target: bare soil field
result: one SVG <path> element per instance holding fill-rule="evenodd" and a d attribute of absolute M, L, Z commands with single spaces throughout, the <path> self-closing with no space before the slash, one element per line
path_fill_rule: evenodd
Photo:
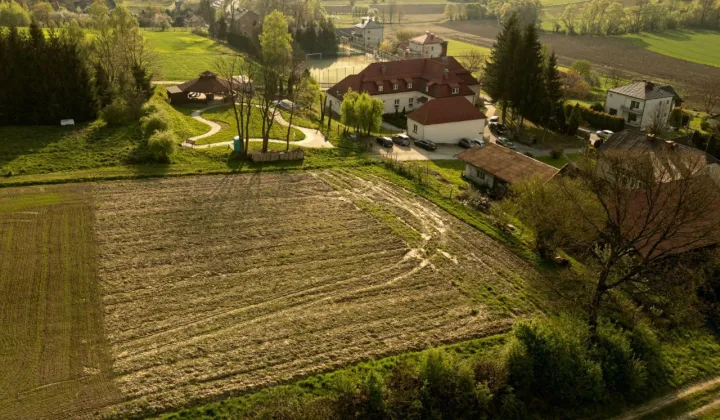
<path fill-rule="evenodd" d="M 0 215 L 0 250 L 11 258 L 0 260 L 3 305 L 0 320 L 7 328 L 0 343 L 0 360 L 4 367 L 0 376 L 0 418 L 64 418 L 145 415 L 257 389 L 374 357 L 507 331 L 516 320 L 536 314 L 540 304 L 533 285 L 539 276 L 533 267 L 497 242 L 413 194 L 362 172 L 329 171 L 299 174 L 258 174 L 177 178 L 33 188 L 38 203 L 72 188 L 75 199 L 46 207 L 17 207 Z M 1 197 L 14 196 L 27 189 L 0 190 L 0 209 L 6 202 Z"/>
<path fill-rule="evenodd" d="M 105 346 L 99 288 L 97 283 L 96 250 L 93 232 L 93 210 L 88 185 L 68 185 L 48 188 L 41 187 L 0 189 L 0 329 L 0 419 L 59 419 L 95 416 L 98 408 L 119 401 L 120 394 L 111 381 L 111 362 Z"/>
<path fill-rule="evenodd" d="M 700 95 L 713 80 L 720 78 L 720 68 L 689 62 L 650 51 L 619 37 L 572 36 L 543 32 L 540 37 L 541 42 L 551 46 L 559 57 L 560 64 L 566 66 L 578 59 L 590 60 L 596 70 L 604 73 L 613 67 L 637 79 L 650 78 L 657 81 L 664 81 L 680 89 L 681 93 L 690 105 L 699 106 L 701 99 Z M 460 21 L 427 25 L 422 28 L 433 32 L 439 35 L 484 46 L 491 47 L 500 29 L 498 23 L 491 21 Z"/>

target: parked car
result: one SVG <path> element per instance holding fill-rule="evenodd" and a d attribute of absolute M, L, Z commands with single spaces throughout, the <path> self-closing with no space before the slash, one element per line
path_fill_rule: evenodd
<path fill-rule="evenodd" d="M 418 140 L 414 142 L 416 146 L 427 150 L 431 150 L 432 151 L 437 149 L 437 147 L 435 143 L 431 141 L 427 140 Z"/>
<path fill-rule="evenodd" d="M 400 145 L 401 146 L 409 146 L 410 144 L 410 137 L 405 134 L 400 134 L 392 137 L 392 141 L 396 144 Z"/>
<path fill-rule="evenodd" d="M 597 136 L 603 139 L 607 139 L 608 138 L 612 135 L 614 134 L 614 132 L 609 130 L 598 130 L 596 133 Z"/>
<path fill-rule="evenodd" d="M 461 147 L 465 148 L 469 148 L 477 146 L 484 146 L 485 144 L 484 140 L 479 139 L 475 139 L 463 138 L 459 141 L 458 145 Z"/>
<path fill-rule="evenodd" d="M 493 116 L 489 118 L 489 123 L 492 124 L 497 124 L 499 121 L 499 117 L 497 116 Z"/>
<path fill-rule="evenodd" d="M 393 147 L 393 141 L 391 138 L 387 137 L 377 137 L 376 140 L 378 144 L 384 147 L 391 148 Z"/>
<path fill-rule="evenodd" d="M 499 123 L 495 125 L 495 131 L 500 135 L 504 135 L 508 133 L 507 127 L 503 124 Z"/>
<path fill-rule="evenodd" d="M 506 147 L 512 150 L 513 150 L 517 149 L 513 142 L 509 141 L 506 137 L 498 137 L 496 141 L 497 143 L 498 144 L 504 147 Z"/>
<path fill-rule="evenodd" d="M 350 140 L 352 140 L 354 141 L 358 139 L 358 135 L 355 133 L 350 133 L 349 135 L 348 133 L 346 137 Z"/>
<path fill-rule="evenodd" d="M 272 102 L 273 105 L 282 109 L 286 111 L 291 111 L 294 107 L 295 111 L 301 108 L 301 106 L 290 101 L 286 99 L 282 99 L 284 100 L 277 100 Z"/>

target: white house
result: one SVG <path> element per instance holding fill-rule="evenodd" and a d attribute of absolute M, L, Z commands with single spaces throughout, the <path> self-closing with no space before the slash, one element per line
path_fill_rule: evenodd
<path fill-rule="evenodd" d="M 367 17 L 362 17 L 360 23 L 354 25 L 354 29 L 353 33 L 355 41 L 368 47 L 378 47 L 384 39 L 384 29 L 383 25 L 376 22 L 373 18 Z"/>
<path fill-rule="evenodd" d="M 473 106 L 477 101 L 480 83 L 452 57 L 418 59 L 387 62 L 377 62 L 369 65 L 358 74 L 348 76 L 327 90 L 329 104 L 333 112 L 339 113 L 343 95 L 351 89 L 357 92 L 365 92 L 384 101 L 384 113 L 411 112 L 433 99 L 449 97 L 465 97 Z"/>
<path fill-rule="evenodd" d="M 463 97 L 458 96 L 432 100 L 420 108 L 407 115 L 407 127 L 408 135 L 416 140 L 430 140 L 436 143 L 455 144 L 462 138 L 482 138 L 485 127 L 487 117 L 472 104 Z"/>
<path fill-rule="evenodd" d="M 652 82 L 638 82 L 608 90 L 606 98 L 605 113 L 621 116 L 628 126 L 644 129 L 651 125 L 659 118 L 666 123 L 674 106 L 680 99 L 671 86 L 657 86 Z"/>
<path fill-rule="evenodd" d="M 447 55 L 447 50 L 448 42 L 436 36 L 432 33 L 426 31 L 426 34 L 413 38 L 408 41 L 408 47 L 411 57 L 428 58 L 443 57 Z"/>
<path fill-rule="evenodd" d="M 497 195 L 501 195 L 506 191 L 508 186 L 532 177 L 537 177 L 544 180 L 548 180 L 556 175 L 560 170 L 523 154 L 493 143 L 482 146 L 475 146 L 455 156 L 466 163 L 464 174 L 466 178 L 478 185 L 494 190 Z"/>

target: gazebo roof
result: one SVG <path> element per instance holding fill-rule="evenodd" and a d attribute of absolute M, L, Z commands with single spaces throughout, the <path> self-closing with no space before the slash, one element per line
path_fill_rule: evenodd
<path fill-rule="evenodd" d="M 208 94 L 220 94 L 228 92 L 230 85 L 229 81 L 216 75 L 216 74 L 209 71 L 205 71 L 199 75 L 199 78 L 181 84 L 177 86 L 182 92 L 194 92 Z"/>

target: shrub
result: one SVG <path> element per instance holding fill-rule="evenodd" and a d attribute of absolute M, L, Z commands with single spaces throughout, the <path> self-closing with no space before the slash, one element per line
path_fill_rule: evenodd
<path fill-rule="evenodd" d="M 205 37 L 209 37 L 209 33 L 207 29 L 202 27 L 194 27 L 192 31 L 193 34 Z"/>
<path fill-rule="evenodd" d="M 597 103 L 592 104 L 590 108 L 591 109 L 597 112 L 604 112 L 604 107 L 601 103 L 595 102 Z"/>
<path fill-rule="evenodd" d="M 156 131 L 148 140 L 148 150 L 152 159 L 158 162 L 163 162 L 167 163 L 170 162 L 170 157 L 175 151 L 177 140 L 177 138 L 173 132 L 169 131 Z"/>
<path fill-rule="evenodd" d="M 558 159 L 563 155 L 564 151 L 562 148 L 555 148 L 550 151 L 550 156 L 554 159 Z"/>
<path fill-rule="evenodd" d="M 117 98 L 109 105 L 104 108 L 101 112 L 101 116 L 108 126 L 120 126 L 128 123 L 132 118 L 132 113 L 125 99 Z"/>
<path fill-rule="evenodd" d="M 708 131 L 710 128 L 710 123 L 706 120 L 702 121 L 701 120 L 700 126 L 701 130 L 706 131 Z"/>
<path fill-rule="evenodd" d="M 150 137 L 153 134 L 158 131 L 166 131 L 169 127 L 169 119 L 166 113 L 161 111 L 159 111 L 151 114 L 140 119 L 140 122 L 143 133 L 146 137 Z"/>
<path fill-rule="evenodd" d="M 150 115 L 158 111 L 159 110 L 156 104 L 147 102 L 141 108 L 144 115 Z"/>

